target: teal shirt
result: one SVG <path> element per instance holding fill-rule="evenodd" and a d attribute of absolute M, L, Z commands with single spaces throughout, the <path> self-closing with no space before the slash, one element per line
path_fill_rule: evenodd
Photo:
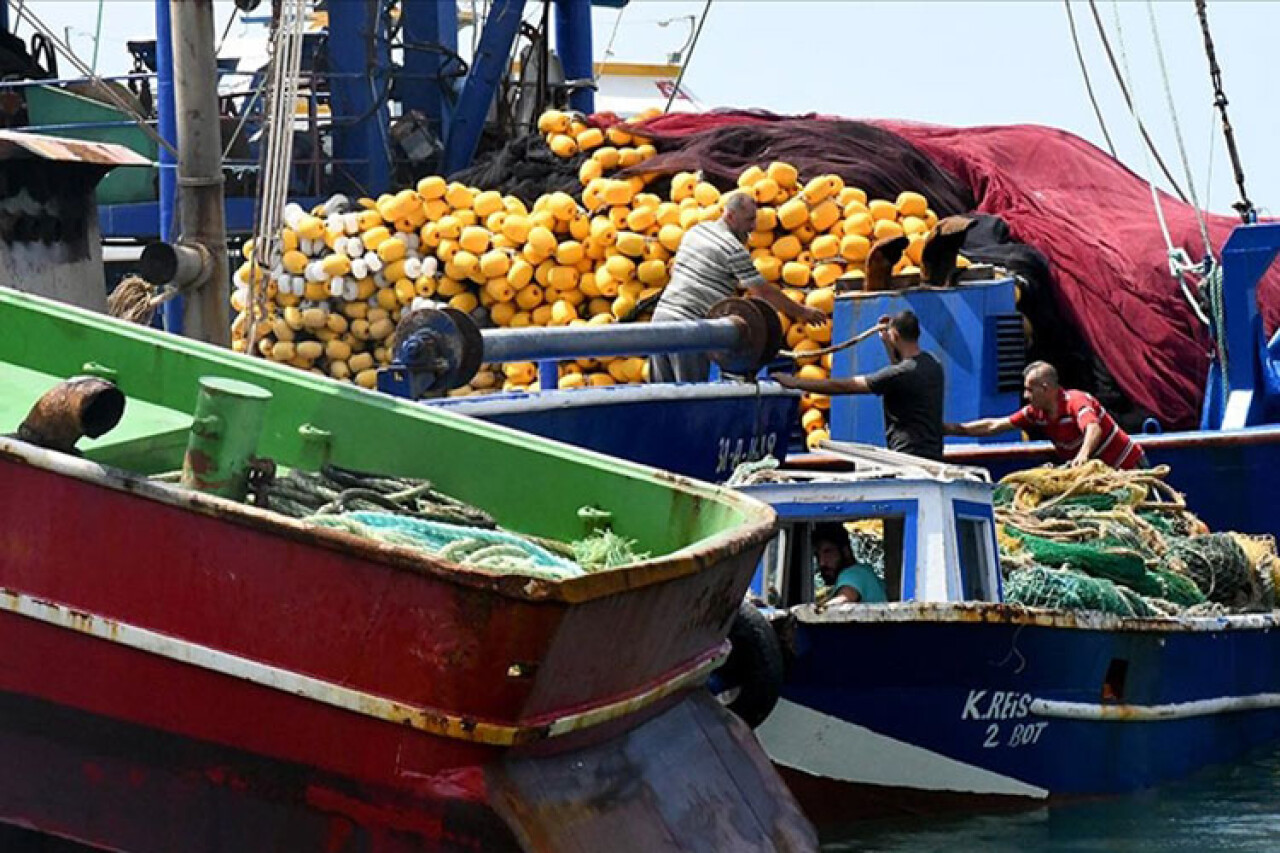
<path fill-rule="evenodd" d="M 862 603 L 887 603 L 887 597 L 883 583 L 870 567 L 862 564 L 856 564 L 842 570 L 838 576 L 834 585 L 836 591 L 845 586 L 852 587 L 860 592 Z"/>

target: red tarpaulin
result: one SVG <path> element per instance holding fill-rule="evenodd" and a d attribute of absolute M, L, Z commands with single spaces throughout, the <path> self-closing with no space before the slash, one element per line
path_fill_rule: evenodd
<path fill-rule="evenodd" d="M 1198 421 L 1211 343 L 1205 327 L 1195 318 L 1168 269 L 1166 246 L 1157 220 L 1148 183 L 1106 153 L 1068 132 L 1039 126 L 953 128 L 885 120 L 875 123 L 909 140 L 971 188 L 981 211 L 1006 219 L 1015 238 L 1040 250 L 1051 260 L 1061 315 L 1078 329 L 1129 397 L 1173 428 L 1193 427 Z M 1203 243 L 1193 208 L 1163 193 L 1159 194 L 1174 246 L 1184 248 L 1193 261 L 1201 260 Z M 1259 286 L 1259 296 L 1268 330 L 1280 319 L 1280 271 L 1272 269 Z M 1208 229 L 1215 253 L 1220 251 L 1238 219 L 1208 214 Z"/>
<path fill-rule="evenodd" d="M 1106 153 L 1068 132 L 1032 125 L 956 128 L 896 121 L 875 121 L 876 125 L 903 138 L 972 191 L 978 211 L 1002 217 L 1009 224 L 1013 237 L 1041 251 L 1052 264 L 1055 294 L 1063 321 L 1074 325 L 1131 399 L 1172 428 L 1194 427 L 1198 421 L 1211 344 L 1206 328 L 1195 317 L 1169 271 L 1166 246 L 1158 224 L 1148 183 Z M 685 137 L 735 124 L 775 125 L 780 117 L 753 112 L 730 111 L 703 115 L 664 116 L 645 126 L 658 137 Z M 1193 208 L 1162 192 L 1160 197 L 1173 242 L 1195 261 L 1202 259 L 1203 245 Z M 1259 285 L 1259 298 L 1268 332 L 1280 325 L 1280 270 L 1272 269 Z M 1238 219 L 1208 214 L 1208 229 L 1215 253 L 1219 253 Z"/>

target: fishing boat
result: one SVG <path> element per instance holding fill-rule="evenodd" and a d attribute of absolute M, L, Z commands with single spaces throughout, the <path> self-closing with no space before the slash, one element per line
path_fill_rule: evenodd
<path fill-rule="evenodd" d="M 840 826 L 865 817 L 1032 807 L 1076 798 L 1133 792 L 1171 781 L 1280 737 L 1275 611 L 1152 618 L 1005 604 L 1010 579 L 1002 578 L 990 479 L 983 469 L 939 464 L 860 445 L 831 443 L 824 470 L 797 468 L 763 472 L 740 490 L 775 507 L 782 521 L 779 536 L 766 552 L 752 590 L 765 631 L 744 632 L 743 660 L 764 661 L 774 654 L 786 663 L 773 683 L 740 666 L 720 690 L 752 691 L 757 736 L 822 834 L 837 838 Z M 810 540 L 813 525 L 828 522 L 877 527 L 899 525 L 900 559 L 883 561 L 888 604 L 819 604 Z"/>
<path fill-rule="evenodd" d="M 1222 327 L 1215 333 L 1227 353 L 1225 373 L 1216 360 L 1205 381 L 1201 429 L 1165 432 L 1152 422 L 1154 432 L 1134 434 L 1153 463 L 1170 466 L 1170 484 L 1185 494 L 1210 527 L 1280 535 L 1280 526 L 1270 508 L 1268 475 L 1280 453 L 1280 429 L 1275 424 L 1280 388 L 1276 380 L 1280 337 L 1265 337 L 1256 289 L 1280 250 L 1280 223 L 1239 225 L 1224 246 L 1221 257 L 1223 302 Z M 911 308 L 921 320 L 921 345 L 939 358 L 948 378 L 946 409 L 948 421 L 1005 416 L 1021 407 L 1021 371 L 1026 362 L 1022 320 L 1016 308 L 1018 285 L 1011 276 L 998 280 L 965 284 L 953 289 L 908 288 L 892 294 L 847 294 L 838 297 L 834 322 L 837 338 L 869 326 L 881 315 Z M 1016 432 L 980 441 L 948 440 L 945 458 L 958 464 L 983 466 L 995 477 L 1054 459 L 1049 442 L 1028 442 Z M 878 399 L 842 398 L 833 401 L 831 435 L 841 441 L 878 442 L 883 428 Z M 870 372 L 888 362 L 884 354 L 873 347 L 837 355 L 836 372 L 840 375 Z"/>
<path fill-rule="evenodd" d="M 0 439 L 0 510 L 6 525 L 0 572 L 4 770 L 0 772 L 0 821 L 98 847 L 132 850 L 190 848 L 371 850 L 592 848 L 604 837 L 616 849 L 806 849 L 813 843 L 806 823 L 743 727 L 728 717 L 699 687 L 726 653 L 724 636 L 775 520 L 771 511 L 750 498 L 287 369 L 8 289 L 0 289 L 3 428 L 15 429 L 45 392 L 77 374 L 111 380 L 119 425 L 102 435 L 90 407 L 68 408 L 58 424 L 81 444 L 49 449 L 11 435 Z M 504 530 L 548 540 L 572 541 L 600 517 L 652 556 L 609 571 L 558 577 L 496 571 L 281 515 L 274 510 L 186 487 L 167 475 L 186 466 L 195 482 L 216 479 L 188 446 L 233 422 L 195 413 L 202 382 L 250 386 L 267 408 L 253 455 L 286 470 L 315 470 L 327 465 L 429 480 L 433 489 L 486 510 Z M 704 820 L 711 801 L 723 820 Z"/>

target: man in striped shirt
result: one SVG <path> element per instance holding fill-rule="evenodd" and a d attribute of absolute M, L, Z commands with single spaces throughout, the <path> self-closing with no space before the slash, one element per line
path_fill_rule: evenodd
<path fill-rule="evenodd" d="M 980 437 L 1015 429 L 1042 434 L 1052 442 L 1059 458 L 1072 468 L 1096 457 L 1113 468 L 1126 469 L 1149 467 L 1144 452 L 1115 422 L 1096 398 L 1085 392 L 1060 388 L 1056 369 L 1045 362 L 1035 362 L 1024 370 L 1024 395 L 1029 404 L 1009 417 L 981 419 L 961 424 L 944 424 L 946 434 Z"/>
<path fill-rule="evenodd" d="M 704 319 L 713 305 L 723 299 L 736 295 L 741 286 L 750 297 L 759 298 L 795 322 L 822 324 L 827 318 L 824 312 L 793 301 L 761 277 L 745 247 L 746 238 L 755 227 L 756 203 L 752 197 L 739 191 L 727 196 L 720 220 L 698 223 L 686 233 L 675 256 L 670 281 L 664 289 L 652 317 L 654 322 Z M 656 354 L 650 360 L 650 379 L 654 382 L 706 382 L 710 371 L 710 359 L 706 353 Z"/>

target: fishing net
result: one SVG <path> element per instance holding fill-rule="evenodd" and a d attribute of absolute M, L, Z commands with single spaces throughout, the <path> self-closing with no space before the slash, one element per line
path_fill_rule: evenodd
<path fill-rule="evenodd" d="M 973 196 L 963 184 L 899 136 L 862 121 L 800 118 L 784 121 L 755 120 L 755 116 L 735 114 L 680 117 L 678 126 L 665 117 L 640 124 L 637 131 L 657 146 L 658 155 L 619 173 L 623 176 L 642 174 L 671 175 L 681 171 L 701 171 L 706 179 L 725 189 L 735 186 L 739 174 L 749 166 L 782 160 L 795 166 L 803 178 L 830 173 L 839 175 L 847 185 L 862 188 L 870 198 L 894 199 L 906 189 L 924 194 L 939 217 L 973 210 Z"/>
<path fill-rule="evenodd" d="M 1039 468 L 1010 474 L 994 490 L 1006 601 L 1028 606 L 1096 611 L 1134 617 L 1266 610 L 1275 607 L 1278 561 L 1273 539 L 1230 533 L 1212 533 L 1187 509 L 1183 497 L 1164 482 L 1168 468 L 1118 472 L 1096 460 L 1078 468 Z"/>
<path fill-rule="evenodd" d="M 578 176 L 580 164 L 587 158 L 585 154 L 566 159 L 561 158 L 552 152 L 541 134 L 534 133 L 513 139 L 501 148 L 493 152 L 466 169 L 450 175 L 450 180 L 515 196 L 531 208 L 540 196 L 556 192 L 564 192 L 577 197 L 583 188 Z"/>
<path fill-rule="evenodd" d="M 632 564 L 651 556 L 638 550 L 636 541 L 616 534 L 609 525 L 609 514 L 586 508 L 579 511 L 580 518 L 594 519 L 592 531 L 581 539 L 566 543 L 500 530 L 491 516 L 483 510 L 437 491 L 428 480 L 380 475 L 325 464 L 319 472 L 292 470 L 280 475 L 271 465 L 256 469 L 251 476 L 251 490 L 255 505 L 327 528 L 340 530 L 366 539 L 422 551 L 459 565 L 558 581 Z"/>

